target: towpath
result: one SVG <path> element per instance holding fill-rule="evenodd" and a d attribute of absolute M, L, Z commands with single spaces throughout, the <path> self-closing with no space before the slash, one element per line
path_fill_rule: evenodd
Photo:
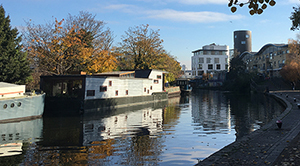
<path fill-rule="evenodd" d="M 197 166 L 210 166 L 208 165 L 217 166 L 217 165 L 224 166 L 228 166 L 267 165 L 300 165 L 300 110 L 297 105 L 300 101 L 300 91 L 285 90 L 283 91 L 270 91 L 270 95 L 274 95 L 275 96 L 286 104 L 286 109 L 279 117 L 275 118 L 269 123 L 264 126 L 260 129 L 234 142 L 220 150 L 204 160 L 198 163 Z M 277 127 L 276 122 L 277 118 L 282 120 L 282 128 L 280 129 Z"/>

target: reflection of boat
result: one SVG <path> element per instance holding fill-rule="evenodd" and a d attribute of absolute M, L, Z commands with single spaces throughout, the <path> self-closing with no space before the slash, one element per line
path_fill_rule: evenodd
<path fill-rule="evenodd" d="M 145 135 L 155 136 L 158 133 L 162 131 L 163 115 L 163 108 L 145 107 L 147 108 L 142 108 L 138 110 L 132 111 L 127 111 L 120 113 L 101 118 L 97 118 L 94 116 L 85 116 L 83 122 L 83 145 L 87 145 L 91 142 L 96 141 L 100 141 L 112 139 L 119 137 L 129 136 L 129 137 Z"/>
<path fill-rule="evenodd" d="M 17 142 L 15 143 L 11 143 L 0 145 L 0 157 L 10 156 L 14 155 L 18 155 L 22 154 L 22 147 L 23 143 L 21 142 Z"/>
<path fill-rule="evenodd" d="M 17 85 L 8 83 L 0 82 L 0 123 L 10 122 L 14 121 L 27 120 L 37 118 L 42 116 L 44 108 L 44 100 L 45 94 L 25 93 L 25 85 Z"/>
<path fill-rule="evenodd" d="M 41 119 L 37 119 L 29 121 L 23 121 L 11 123 L 1 123 L 0 126 L 0 136 L 1 134 L 0 143 L 0 157 L 4 157 L 8 156 L 19 155 L 23 153 L 22 147 L 24 142 L 32 141 L 33 139 L 41 137 L 42 131 L 43 120 L 40 118 Z M 0 162 L 2 161 L 1 159 Z"/>

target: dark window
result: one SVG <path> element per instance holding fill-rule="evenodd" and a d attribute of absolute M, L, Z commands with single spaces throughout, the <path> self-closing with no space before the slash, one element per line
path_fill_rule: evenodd
<path fill-rule="evenodd" d="M 154 80 L 154 83 L 157 84 L 160 82 L 158 80 Z"/>
<path fill-rule="evenodd" d="M 212 64 L 208 64 L 208 69 L 213 69 L 213 65 Z"/>
<path fill-rule="evenodd" d="M 219 64 L 217 64 L 216 67 L 217 70 L 220 70 L 221 69 L 221 65 Z"/>
<path fill-rule="evenodd" d="M 144 88 L 144 92 L 146 92 L 146 88 Z"/>
<path fill-rule="evenodd" d="M 128 90 L 126 90 L 126 95 L 128 95 Z"/>
<path fill-rule="evenodd" d="M 152 86 L 150 86 L 150 90 L 152 90 Z"/>
<path fill-rule="evenodd" d="M 109 81 L 109 86 L 112 86 L 112 81 Z"/>
<path fill-rule="evenodd" d="M 161 79 L 161 75 L 157 75 L 157 79 Z"/>
<path fill-rule="evenodd" d="M 118 90 L 116 90 L 115 93 L 116 96 L 118 96 Z"/>
<path fill-rule="evenodd" d="M 149 94 L 149 88 L 147 91 L 147 94 Z"/>
<path fill-rule="evenodd" d="M 87 96 L 95 96 L 95 90 L 87 90 Z"/>
<path fill-rule="evenodd" d="M 107 86 L 100 86 L 100 92 L 106 92 L 107 90 Z"/>

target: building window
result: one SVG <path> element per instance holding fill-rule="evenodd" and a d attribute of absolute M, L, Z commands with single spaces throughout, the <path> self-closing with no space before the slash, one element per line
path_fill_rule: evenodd
<path fill-rule="evenodd" d="M 228 71 L 228 67 L 229 67 L 227 63 L 225 66 L 225 70 L 226 68 Z"/>
<path fill-rule="evenodd" d="M 87 96 L 95 96 L 95 90 L 87 90 Z"/>
<path fill-rule="evenodd" d="M 144 92 L 146 92 L 146 88 L 144 88 Z"/>
<path fill-rule="evenodd" d="M 112 81 L 109 81 L 109 86 L 112 86 Z"/>
<path fill-rule="evenodd" d="M 157 79 L 161 79 L 161 75 L 157 75 Z"/>
<path fill-rule="evenodd" d="M 204 71 L 198 71 L 198 76 L 199 76 L 203 75 Z"/>
<path fill-rule="evenodd" d="M 241 41 L 241 44 L 246 44 L 246 41 Z"/>
<path fill-rule="evenodd" d="M 214 63 L 220 63 L 219 60 L 219 58 L 214 58 Z"/>
<path fill-rule="evenodd" d="M 202 57 L 200 58 L 199 59 L 199 63 L 204 63 L 204 58 Z"/>
<path fill-rule="evenodd" d="M 211 58 L 206 58 L 206 63 L 211 63 Z"/>
<path fill-rule="evenodd" d="M 154 80 L 154 83 L 157 84 L 160 82 L 158 80 Z"/>
<path fill-rule="evenodd" d="M 249 35 L 246 35 L 246 38 L 249 38 Z"/>
<path fill-rule="evenodd" d="M 217 70 L 220 70 L 221 69 L 221 65 L 219 64 L 217 64 L 216 67 Z"/>
<path fill-rule="evenodd" d="M 126 90 L 125 94 L 128 95 L 128 90 Z"/>
<path fill-rule="evenodd" d="M 212 64 L 208 64 L 208 69 L 213 69 L 213 65 Z"/>
<path fill-rule="evenodd" d="M 107 86 L 100 86 L 100 92 L 106 92 L 107 90 Z"/>
<path fill-rule="evenodd" d="M 115 93 L 116 96 L 118 96 L 118 90 L 116 90 Z"/>
<path fill-rule="evenodd" d="M 198 69 L 203 69 L 202 63 L 201 65 L 200 63 Z"/>
<path fill-rule="evenodd" d="M 150 90 L 152 90 L 152 86 L 150 86 Z"/>

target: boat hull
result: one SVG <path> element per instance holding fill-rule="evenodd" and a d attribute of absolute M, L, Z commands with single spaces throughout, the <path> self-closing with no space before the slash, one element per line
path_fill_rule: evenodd
<path fill-rule="evenodd" d="M 14 122 L 15 121 L 28 120 L 38 118 L 42 116 L 44 111 L 44 108 L 45 94 L 38 94 L 40 95 L 35 95 L 29 96 L 31 95 L 26 95 L 22 97 L 10 98 L 0 100 L 0 123 Z"/>

